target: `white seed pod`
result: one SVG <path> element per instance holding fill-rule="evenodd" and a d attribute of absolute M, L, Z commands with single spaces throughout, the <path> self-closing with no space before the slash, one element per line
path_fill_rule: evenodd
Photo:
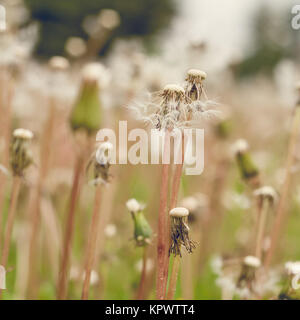
<path fill-rule="evenodd" d="M 129 211 L 135 213 L 140 211 L 141 209 L 142 211 L 142 207 L 141 205 L 136 199 L 132 198 L 133 199 L 130 199 L 126 202 L 126 206 Z"/>
<path fill-rule="evenodd" d="M 254 196 L 259 197 L 266 198 L 273 202 L 275 202 L 277 199 L 277 194 L 274 188 L 269 186 L 264 186 L 262 187 L 257 189 L 253 192 Z"/>
<path fill-rule="evenodd" d="M 292 262 L 290 261 L 285 263 L 285 269 L 289 275 L 295 275 L 300 274 L 300 261 Z"/>
<path fill-rule="evenodd" d="M 247 141 L 243 139 L 241 139 L 237 140 L 233 145 L 232 148 L 233 152 L 235 155 L 238 154 L 244 153 L 248 151 L 249 150 L 249 146 Z"/>
<path fill-rule="evenodd" d="M 70 66 L 69 61 L 65 58 L 61 56 L 52 56 L 54 57 L 50 58 L 49 63 L 48 63 L 51 69 L 58 71 L 63 71 L 69 68 Z"/>
<path fill-rule="evenodd" d="M 30 130 L 19 128 L 17 129 L 15 129 L 13 133 L 13 136 L 16 138 L 27 140 L 31 140 L 33 138 L 33 134 Z"/>
<path fill-rule="evenodd" d="M 189 69 L 187 73 L 188 77 L 200 80 L 205 80 L 207 76 L 206 72 L 203 71 L 198 69 Z"/>
<path fill-rule="evenodd" d="M 115 236 L 117 232 L 117 229 L 115 225 L 113 224 L 109 224 L 105 227 L 104 231 L 105 235 L 109 238 L 111 238 Z"/>
<path fill-rule="evenodd" d="M 183 207 L 177 207 L 170 210 L 169 214 L 171 217 L 175 217 L 180 218 L 187 217 L 189 214 L 189 210 Z"/>
<path fill-rule="evenodd" d="M 258 268 L 261 266 L 261 262 L 260 259 L 254 256 L 246 256 L 243 261 L 244 265 L 249 266 L 247 267 Z"/>

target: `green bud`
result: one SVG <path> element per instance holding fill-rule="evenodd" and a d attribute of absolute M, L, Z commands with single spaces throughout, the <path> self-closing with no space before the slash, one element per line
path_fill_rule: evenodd
<path fill-rule="evenodd" d="M 258 176 L 259 172 L 253 161 L 249 152 L 245 152 L 243 153 L 238 153 L 236 157 L 237 159 L 238 166 L 241 174 L 244 179 L 247 180 L 255 177 Z"/>
<path fill-rule="evenodd" d="M 149 244 L 151 239 L 152 231 L 152 230 L 144 215 L 145 214 L 141 211 L 135 213 L 133 213 L 134 227 L 134 237 L 137 246 L 145 246 Z"/>
<path fill-rule="evenodd" d="M 221 121 L 217 124 L 215 129 L 216 131 L 216 133 L 220 138 L 225 139 L 227 138 L 232 130 L 232 122 L 228 119 Z"/>
<path fill-rule="evenodd" d="M 83 80 L 79 94 L 79 95 L 71 113 L 70 122 L 71 128 L 75 131 L 81 129 L 85 130 L 89 135 L 98 130 L 99 130 L 101 122 L 101 105 L 99 97 L 99 83 L 98 85 L 99 78 L 97 65 L 92 64 L 87 66 L 84 72 Z"/>

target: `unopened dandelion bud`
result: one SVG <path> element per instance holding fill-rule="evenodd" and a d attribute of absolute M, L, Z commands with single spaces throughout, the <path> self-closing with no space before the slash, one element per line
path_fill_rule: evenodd
<path fill-rule="evenodd" d="M 171 220 L 171 244 L 169 250 L 169 254 L 173 254 L 175 256 L 179 255 L 181 258 L 181 247 L 182 245 L 186 248 L 187 252 L 192 253 L 195 248 L 195 244 L 189 237 L 189 228 L 187 224 L 187 221 L 189 213 L 188 209 L 182 207 L 178 207 L 172 209 L 169 213 Z"/>
<path fill-rule="evenodd" d="M 53 56 L 49 61 L 49 65 L 52 70 L 57 71 L 63 71 L 68 69 L 70 65 L 68 60 L 65 58 L 61 56 Z"/>
<path fill-rule="evenodd" d="M 248 143 L 244 140 L 239 140 L 235 143 L 234 148 L 234 150 L 237 161 L 238 166 L 242 177 L 246 180 L 249 181 L 254 178 L 258 177 L 259 173 L 259 172 L 253 161 L 249 151 Z"/>
<path fill-rule="evenodd" d="M 33 133 L 28 130 L 22 128 L 14 130 L 13 134 L 13 138 L 10 150 L 11 155 L 11 159 L 10 163 L 14 175 L 23 176 L 24 170 L 30 166 L 33 162 L 31 153 L 29 149 L 29 143 L 33 137 Z"/>
<path fill-rule="evenodd" d="M 137 246 L 145 246 L 151 243 L 152 230 L 142 211 L 143 207 L 138 201 L 134 199 L 131 199 L 127 201 L 126 205 L 132 216 L 134 224 L 134 238 Z"/>
<path fill-rule="evenodd" d="M 100 75 L 103 70 L 97 63 L 93 63 L 86 66 L 83 71 L 81 88 L 80 89 L 79 95 L 72 110 L 70 120 L 71 128 L 75 131 L 80 129 L 85 131 L 89 134 L 91 134 L 98 130 L 99 130 L 101 122 L 101 105 L 99 97 L 99 81 Z"/>

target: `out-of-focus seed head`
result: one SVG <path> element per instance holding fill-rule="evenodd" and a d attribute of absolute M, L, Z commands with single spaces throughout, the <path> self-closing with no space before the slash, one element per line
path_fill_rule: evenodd
<path fill-rule="evenodd" d="M 21 128 L 14 130 L 12 143 L 10 149 L 10 153 L 11 157 L 10 162 L 12 170 L 14 175 L 19 176 L 24 176 L 24 170 L 30 166 L 33 162 L 32 155 L 29 149 L 29 142 L 33 139 L 33 134 L 31 131 L 24 129 Z"/>
<path fill-rule="evenodd" d="M 249 149 L 249 145 L 247 141 L 243 139 L 240 139 L 238 140 L 234 143 L 232 148 L 233 152 L 235 155 L 244 153 L 248 151 Z"/>
<path fill-rule="evenodd" d="M 285 268 L 286 272 L 290 275 L 296 275 L 300 274 L 300 261 L 298 261 L 294 262 L 290 261 L 285 263 Z"/>
<path fill-rule="evenodd" d="M 111 160 L 113 148 L 113 145 L 109 142 L 104 142 L 97 148 L 95 153 L 93 154 L 91 159 L 88 165 L 87 169 L 87 171 L 91 164 L 93 164 L 93 169 L 94 174 L 92 182 L 94 185 L 103 184 L 107 184 L 111 175 L 110 175 L 109 171 L 111 164 Z"/>
<path fill-rule="evenodd" d="M 119 13 L 117 11 L 110 9 L 104 9 L 100 11 L 98 18 L 98 20 L 101 26 L 106 29 L 111 30 L 115 29 L 116 28 L 120 25 L 120 21 L 121 21 Z"/>
<path fill-rule="evenodd" d="M 21 128 L 17 128 L 19 129 L 15 129 L 13 133 L 13 137 L 17 139 L 30 140 L 33 138 L 33 133 L 29 130 Z"/>
<path fill-rule="evenodd" d="M 133 199 L 130 199 L 126 202 L 126 206 L 129 211 L 133 213 L 134 213 L 138 212 L 142 210 L 142 206 L 141 205 L 136 199 L 132 198 Z"/>
<path fill-rule="evenodd" d="M 66 42 L 65 47 L 65 51 L 72 57 L 73 57 L 77 58 L 82 56 L 86 53 L 87 49 L 86 43 L 83 38 L 77 37 L 70 37 Z"/>
<path fill-rule="evenodd" d="M 249 267 L 257 269 L 258 268 L 261 266 L 261 262 L 260 259 L 254 256 L 246 256 L 243 261 L 244 265 L 245 265 Z"/>
<path fill-rule="evenodd" d="M 70 66 L 70 65 L 69 61 L 65 58 L 61 56 L 52 56 L 54 57 L 50 58 L 49 63 L 48 63 L 51 69 L 55 71 L 63 71 L 67 70 Z"/>
<path fill-rule="evenodd" d="M 261 198 L 261 200 L 267 199 L 271 204 L 275 203 L 276 202 L 278 197 L 277 193 L 273 187 L 268 186 L 264 186 L 260 188 L 255 190 L 253 194 L 254 194 L 254 196 Z"/>

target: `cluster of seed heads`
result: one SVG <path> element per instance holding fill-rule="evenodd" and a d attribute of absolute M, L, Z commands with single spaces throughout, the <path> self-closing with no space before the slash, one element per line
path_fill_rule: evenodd
<path fill-rule="evenodd" d="M 200 70 L 194 69 L 190 69 L 187 73 L 186 82 L 184 87 L 176 84 L 172 84 L 166 85 L 162 91 L 158 95 L 160 101 L 151 102 L 147 107 L 146 116 L 142 115 L 141 118 L 146 122 L 150 123 L 155 128 L 159 130 L 172 130 L 175 128 L 184 128 L 192 125 L 194 121 L 204 118 L 209 118 L 216 117 L 219 113 L 218 111 L 210 109 L 211 107 L 216 106 L 216 103 L 208 100 L 205 93 L 205 98 L 202 102 L 202 93 L 204 93 L 203 82 L 206 78 L 206 73 Z M 139 112 L 140 111 L 135 108 L 134 109 Z"/>

